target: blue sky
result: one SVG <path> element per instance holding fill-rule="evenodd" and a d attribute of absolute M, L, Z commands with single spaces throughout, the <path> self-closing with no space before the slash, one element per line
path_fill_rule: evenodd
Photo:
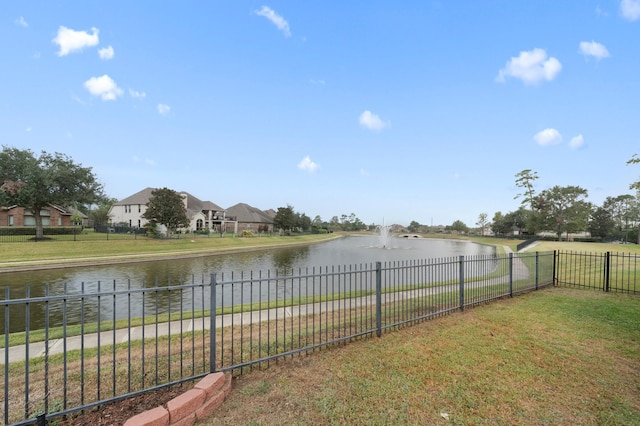
<path fill-rule="evenodd" d="M 3 1 L 0 7 L 0 50 L 4 57 L 0 83 L 0 140 L 3 145 L 37 151 L 62 152 L 95 172 L 109 196 L 120 199 L 147 187 L 169 187 L 228 208 L 241 201 L 262 209 L 291 205 L 300 212 L 329 221 L 332 216 L 354 213 L 366 223 L 449 224 L 458 219 L 473 227 L 480 215 L 517 210 L 515 174 L 526 168 L 538 172 L 537 190 L 557 185 L 580 185 L 589 191 L 589 201 L 599 205 L 606 197 L 629 193 L 628 186 L 640 176 L 640 167 L 625 165 L 634 153 L 640 154 L 640 0 L 561 1 L 555 0 L 435 1 L 268 1 L 132 1 Z"/>

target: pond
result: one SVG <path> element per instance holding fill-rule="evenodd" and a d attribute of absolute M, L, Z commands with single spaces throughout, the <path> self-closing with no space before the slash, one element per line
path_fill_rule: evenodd
<path fill-rule="evenodd" d="M 99 281 L 103 287 L 114 282 L 130 282 L 133 288 L 160 286 L 182 282 L 209 282 L 211 273 L 216 272 L 219 281 L 227 279 L 233 274 L 270 271 L 281 274 L 287 274 L 299 268 L 365 264 L 380 262 L 401 261 L 459 256 L 494 255 L 496 248 L 463 240 L 408 238 L 391 238 L 387 247 L 382 247 L 378 236 L 367 235 L 346 237 L 319 244 L 246 252 L 168 260 L 80 267 L 0 274 L 0 290 L 9 287 L 13 298 L 22 297 L 26 286 L 31 286 L 31 296 L 42 296 L 44 285 L 48 284 L 51 290 L 62 287 L 66 283 L 68 289 L 80 288 L 83 282 L 87 292 L 96 287 Z"/>
<path fill-rule="evenodd" d="M 218 282 L 231 280 L 250 274 L 292 275 L 307 268 L 348 267 L 354 265 L 373 265 L 379 261 L 383 263 L 463 256 L 494 255 L 496 248 L 463 240 L 445 240 L 414 238 L 391 238 L 383 244 L 376 235 L 346 237 L 319 244 L 247 252 L 168 260 L 94 266 L 0 274 L 1 299 L 14 299 L 25 297 L 28 288 L 29 297 L 43 297 L 47 286 L 49 296 L 88 294 L 115 290 L 122 291 L 177 285 L 182 283 L 209 284 L 214 271 Z M 146 315 L 147 309 L 164 311 L 171 310 L 180 304 L 180 310 L 195 308 L 207 299 L 208 290 L 204 289 L 199 297 L 192 292 L 173 291 L 170 297 L 158 296 L 146 298 L 141 293 L 118 296 L 117 307 L 114 298 L 82 299 L 82 305 L 68 303 L 64 308 L 64 322 L 70 324 L 83 322 L 89 319 L 107 319 Z M 32 303 L 30 309 L 31 327 L 41 327 L 44 314 L 44 303 Z M 11 324 L 12 332 L 24 326 L 22 319 L 26 316 L 22 308 L 14 305 L 11 309 Z M 52 319 L 59 324 L 61 320 L 61 301 L 53 301 L 47 305 Z M 242 296 L 233 303 L 247 303 Z M 242 293 L 242 289 L 236 287 L 234 291 Z M 4 324 L 4 318 L 0 318 L 0 326 Z M 259 297 L 274 297 L 270 294 Z M 123 303 L 125 297 L 131 298 Z"/>

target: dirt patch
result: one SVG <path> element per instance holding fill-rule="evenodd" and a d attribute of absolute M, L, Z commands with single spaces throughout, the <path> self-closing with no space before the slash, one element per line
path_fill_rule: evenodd
<path fill-rule="evenodd" d="M 176 397 L 189 390 L 193 387 L 189 382 L 188 384 L 176 385 L 104 405 L 100 407 L 89 409 L 70 416 L 52 419 L 50 423 L 60 426 L 118 426 L 122 425 L 130 418 L 145 411 L 161 406 L 166 406 L 167 402 Z"/>

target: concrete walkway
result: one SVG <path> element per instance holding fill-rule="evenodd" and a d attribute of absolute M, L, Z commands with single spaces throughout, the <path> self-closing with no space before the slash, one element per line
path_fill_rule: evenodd
<path fill-rule="evenodd" d="M 202 331 L 210 329 L 210 316 L 204 318 L 174 321 L 135 327 L 67 337 L 66 339 L 55 339 L 23 345 L 11 346 L 8 351 L 8 363 L 23 361 L 27 358 L 35 358 L 55 355 L 70 351 L 120 344 L 130 341 Z M 375 305 L 376 301 L 375 295 L 288 307 L 216 316 L 216 328 L 234 325 L 246 325 L 286 318 L 304 316 Z M 410 290 L 397 293 L 382 294 L 382 303 L 403 301 L 425 296 L 426 292 L 431 295 L 458 291 L 460 285 L 454 284 L 436 288 Z M 521 259 L 514 256 L 513 268 L 514 280 L 529 279 L 529 270 Z M 509 275 L 493 279 L 468 283 L 467 288 L 476 289 L 484 286 L 509 283 Z M 7 351 L 4 347 L 0 351 L 0 366 L 7 362 Z M 504 246 L 505 253 L 513 253 L 509 247 Z"/>

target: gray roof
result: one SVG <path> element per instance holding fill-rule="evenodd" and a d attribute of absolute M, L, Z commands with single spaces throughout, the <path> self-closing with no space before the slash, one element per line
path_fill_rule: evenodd
<path fill-rule="evenodd" d="M 134 194 L 113 204 L 116 205 L 120 205 L 141 204 L 147 204 L 151 196 L 151 192 L 156 189 L 148 187 Z"/>
<path fill-rule="evenodd" d="M 272 224 L 273 220 L 268 214 L 261 210 L 244 203 L 239 203 L 235 205 L 226 209 L 226 213 L 227 217 L 236 217 L 237 222 L 248 223 L 259 223 Z"/>
<path fill-rule="evenodd" d="M 177 193 L 181 194 L 185 194 L 187 198 L 187 211 L 190 216 L 197 212 L 208 210 L 223 212 L 225 210 L 210 201 L 203 201 L 186 192 L 182 191 Z M 152 188 L 148 187 L 134 194 L 113 204 L 116 205 L 126 205 L 137 204 L 146 205 L 151 197 L 151 193 L 157 188 Z"/>

